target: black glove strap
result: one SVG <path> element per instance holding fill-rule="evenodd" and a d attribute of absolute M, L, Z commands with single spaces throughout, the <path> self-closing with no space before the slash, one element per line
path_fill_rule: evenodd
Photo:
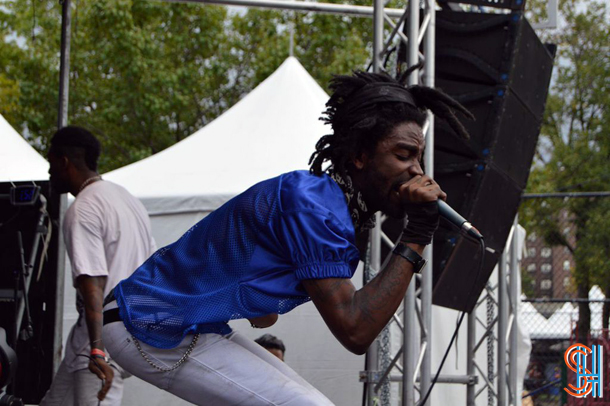
<path fill-rule="evenodd" d="M 401 236 L 401 241 L 407 243 L 413 243 L 423 245 L 431 244 L 433 235 L 439 224 L 439 218 L 438 203 L 434 201 L 422 203 L 408 203 L 404 206 L 408 217 L 408 222 Z"/>

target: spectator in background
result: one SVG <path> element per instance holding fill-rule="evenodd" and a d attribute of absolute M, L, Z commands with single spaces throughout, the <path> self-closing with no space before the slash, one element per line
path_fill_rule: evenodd
<path fill-rule="evenodd" d="M 265 334 L 255 340 L 254 341 L 260 345 L 278 358 L 282 361 L 284 361 L 285 349 L 285 345 L 281 340 L 274 336 L 270 334 Z"/>
<path fill-rule="evenodd" d="M 53 190 L 57 193 L 70 193 L 76 198 L 65 214 L 63 222 L 63 235 L 72 270 L 73 284 L 77 291 L 76 305 L 79 316 L 68 337 L 63 360 L 49 390 L 41 402 L 41 406 L 91 405 L 120 406 L 123 392 L 123 371 L 108 361 L 102 339 L 102 300 L 118 282 L 131 275 L 136 268 L 156 250 L 148 214 L 141 202 L 121 186 L 103 180 L 97 171 L 97 164 L 101 149 L 99 141 L 86 129 L 70 125 L 57 131 L 52 138 L 48 155 L 50 180 Z"/>

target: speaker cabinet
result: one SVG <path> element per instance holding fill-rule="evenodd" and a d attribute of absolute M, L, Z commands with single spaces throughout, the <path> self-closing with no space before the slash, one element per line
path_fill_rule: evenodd
<path fill-rule="evenodd" d="M 0 326 L 6 330 L 8 344 L 17 352 L 17 365 L 16 376 L 6 389 L 7 393 L 21 399 L 27 404 L 38 404 L 49 387 L 52 380 L 54 358 L 59 356 L 61 351 L 61 320 L 56 320 L 56 306 L 59 295 L 58 288 L 59 213 L 60 197 L 50 191 L 49 181 L 35 182 L 0 183 Z M 34 194 L 30 192 L 32 186 L 40 187 L 39 194 L 40 198 L 35 198 L 36 204 L 26 204 Z M 27 297 L 27 307 L 24 300 L 24 281 L 31 277 Z M 21 306 L 23 316 L 20 323 L 17 322 L 17 308 Z M 46 200 L 46 205 L 42 205 L 42 200 Z"/>
<path fill-rule="evenodd" d="M 436 15 L 436 86 L 458 100 L 475 115 L 476 121 L 461 120 L 471 135 L 470 141 L 461 139 L 441 119 L 435 122 L 434 178 L 448 194 L 448 203 L 475 226 L 484 236 L 489 250 L 485 252 L 482 271 L 478 274 L 481 255 L 479 244 L 466 239 L 454 228 L 443 222 L 435 235 L 433 255 L 433 304 L 460 310 L 472 310 L 503 250 L 527 182 L 542 121 L 555 52 L 554 47 L 542 44 L 522 13 L 494 14 L 439 11 Z M 388 224 L 386 228 L 396 230 L 396 225 Z"/>

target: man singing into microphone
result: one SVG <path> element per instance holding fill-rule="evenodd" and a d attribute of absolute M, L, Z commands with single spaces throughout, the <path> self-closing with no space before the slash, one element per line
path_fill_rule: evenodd
<path fill-rule="evenodd" d="M 330 85 L 334 93 L 327 104 L 324 120 L 332 126 L 332 133 L 318 140 L 309 171 L 294 171 L 256 184 L 203 219 L 174 243 L 157 251 L 129 278 L 121 282 L 105 300 L 103 340 L 113 359 L 129 372 L 192 403 L 210 405 L 328 405 L 332 403 L 276 357 L 230 328 L 227 321 L 247 317 L 254 327 L 269 327 L 282 314 L 311 299 L 336 338 L 352 353 L 363 354 L 399 307 L 414 272 L 421 272 L 423 250 L 431 241 L 439 221 L 437 200 L 446 196 L 437 183 L 423 172 L 421 162 L 425 145 L 422 130 L 428 109 L 449 123 L 457 134 L 468 136 L 454 114 L 455 110 L 471 116 L 461 105 L 442 93 L 426 87 L 405 88 L 387 75 L 358 72 L 351 76 L 337 76 Z M 350 281 L 360 258 L 354 237 L 373 226 L 373 216 L 378 210 L 396 219 L 409 218 L 392 258 L 375 278 L 358 291 Z"/>

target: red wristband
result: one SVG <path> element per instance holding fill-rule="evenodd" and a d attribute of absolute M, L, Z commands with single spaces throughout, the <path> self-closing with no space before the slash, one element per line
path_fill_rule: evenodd
<path fill-rule="evenodd" d="M 93 356 L 98 355 L 104 358 L 106 357 L 106 356 L 105 352 L 99 349 L 95 348 L 94 347 L 91 351 L 90 355 Z"/>

